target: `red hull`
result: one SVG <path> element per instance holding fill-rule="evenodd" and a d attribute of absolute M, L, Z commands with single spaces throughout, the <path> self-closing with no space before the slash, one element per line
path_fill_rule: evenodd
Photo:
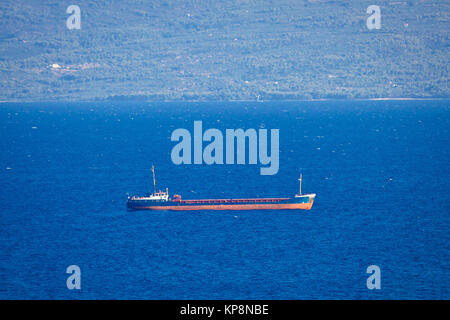
<path fill-rule="evenodd" d="M 313 204 L 313 200 L 308 203 L 298 203 L 276 204 L 246 204 L 226 205 L 228 204 L 220 205 L 196 205 L 182 206 L 184 205 L 176 206 L 154 206 L 142 207 L 139 209 L 156 210 L 171 210 L 175 211 L 198 210 L 257 210 L 268 209 L 272 210 L 289 209 L 299 209 L 310 210 Z"/>

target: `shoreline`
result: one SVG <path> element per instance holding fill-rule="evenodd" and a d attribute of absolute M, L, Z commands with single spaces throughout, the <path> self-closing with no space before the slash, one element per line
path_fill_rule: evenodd
<path fill-rule="evenodd" d="M 134 99 L 126 100 L 106 100 L 108 99 L 100 100 L 22 100 L 24 101 L 14 100 L 9 101 L 5 100 L 0 100 L 0 104 L 11 103 L 95 103 L 99 102 L 102 103 L 106 102 L 119 103 L 129 102 L 150 103 L 203 103 L 244 102 L 248 103 L 253 102 L 259 103 L 282 102 L 299 102 L 344 101 L 441 101 L 450 100 L 450 97 L 446 98 L 406 98 L 408 97 L 394 98 L 383 97 L 381 98 L 373 98 L 351 99 L 311 99 L 305 100 L 299 99 L 271 100 L 263 100 L 259 101 L 255 100 L 132 100 Z"/>

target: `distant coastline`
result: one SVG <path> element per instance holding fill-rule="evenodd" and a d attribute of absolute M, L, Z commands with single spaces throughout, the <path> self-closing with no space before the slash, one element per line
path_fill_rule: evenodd
<path fill-rule="evenodd" d="M 251 0 L 245 3 L 216 1 L 200 6 L 189 2 L 182 6 L 178 3 L 156 1 L 150 5 L 144 2 L 124 0 L 112 6 L 88 2 L 82 5 L 82 14 L 87 13 L 80 29 L 68 29 L 65 23 L 67 4 L 63 2 L 31 4 L 26 0 L 3 4 L 0 59 L 0 100 L 12 102 L 39 101 L 193 101 L 301 101 L 416 100 L 449 98 L 448 47 L 448 29 L 450 5 L 439 2 L 400 1 L 388 2 L 383 8 L 381 29 L 371 30 L 367 28 L 367 6 L 357 1 L 303 1 L 289 0 L 270 5 Z"/>
<path fill-rule="evenodd" d="M 395 98 L 384 97 L 382 98 L 371 98 L 349 99 L 288 99 L 272 100 L 266 99 L 258 101 L 259 100 L 187 100 L 151 100 L 127 99 L 114 100 L 106 99 L 82 100 L 9 100 L 0 100 L 0 104 L 11 103 L 74 103 L 79 102 L 83 103 L 104 102 L 142 102 L 153 103 L 157 102 L 164 103 L 199 103 L 238 102 L 255 102 L 259 103 L 282 102 L 309 102 L 342 101 L 441 101 L 450 100 L 450 97 L 432 97 L 428 98 L 424 97 L 420 98 L 411 98 L 407 97 Z"/>

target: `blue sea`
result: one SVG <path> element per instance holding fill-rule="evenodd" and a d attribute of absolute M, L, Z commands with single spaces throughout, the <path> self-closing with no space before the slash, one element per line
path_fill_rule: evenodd
<path fill-rule="evenodd" d="M 127 102 L 77 103 L 1 103 L 0 109 L 0 299 L 450 299 L 450 102 L 443 101 L 359 101 L 168 103 Z M 185 128 L 192 133 L 194 120 L 202 120 L 203 129 L 280 129 L 279 173 L 271 176 L 260 175 L 261 165 L 174 165 L 171 160 L 171 152 L 176 143 L 169 138 L 176 128 Z M 156 186 L 186 198 L 292 197 L 298 190 L 298 174 L 303 173 L 302 192 L 318 194 L 311 211 L 234 211 L 172 212 L 126 211 L 127 194 L 142 194 L 153 190 L 151 165 L 156 167 Z M 381 289 L 368 290 L 366 283 L 369 265 L 378 265 L 381 271 Z M 81 290 L 69 290 L 66 284 L 70 264 L 81 268 Z"/>

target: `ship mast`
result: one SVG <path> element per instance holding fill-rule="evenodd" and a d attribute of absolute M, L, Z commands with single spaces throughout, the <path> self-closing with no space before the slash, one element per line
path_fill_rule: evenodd
<path fill-rule="evenodd" d="M 300 175 L 300 176 L 298 180 L 299 180 L 299 195 L 300 197 L 302 193 L 301 192 L 302 177 L 302 176 L 301 172 Z"/>
<path fill-rule="evenodd" d="M 156 192 L 156 187 L 155 174 L 154 165 L 152 165 L 153 180 L 154 188 L 154 195 Z"/>

